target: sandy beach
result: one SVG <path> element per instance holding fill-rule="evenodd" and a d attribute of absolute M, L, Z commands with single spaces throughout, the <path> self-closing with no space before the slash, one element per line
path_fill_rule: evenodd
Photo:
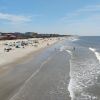
<path fill-rule="evenodd" d="M 21 59 L 22 58 L 27 56 L 31 53 L 35 51 L 42 49 L 40 48 L 45 48 L 46 46 L 51 45 L 57 42 L 59 40 L 56 38 L 44 38 L 46 39 L 38 38 L 33 38 L 31 39 L 25 39 L 11 40 L 4 40 L 0 41 L 0 66 L 5 66 L 6 65 L 14 62 Z M 28 42 L 28 45 L 23 47 L 24 46 L 19 46 L 19 48 L 17 48 L 14 46 L 12 46 L 13 43 L 17 43 L 22 41 L 27 42 Z M 11 45 L 10 48 L 11 46 L 11 50 L 7 51 L 3 50 L 6 48 L 9 48 L 6 46 Z M 39 41 L 37 43 L 33 42 L 35 41 Z"/>
<path fill-rule="evenodd" d="M 30 44 L 30 45 L 24 47 L 18 48 L 13 47 L 13 49 L 8 52 L 9 51 L 5 51 L 1 52 L 2 56 L 0 59 L 3 58 L 7 65 L 7 63 L 11 63 L 19 59 L 22 60 L 22 57 L 24 60 L 17 63 L 12 64 L 8 64 L 8 66 L 1 66 L 0 71 L 0 100 L 70 100 L 69 93 L 68 89 L 67 89 L 69 81 L 70 63 L 69 64 L 70 56 L 66 51 L 60 51 L 60 49 L 65 40 L 63 42 L 62 37 L 60 42 L 58 38 L 52 38 L 50 39 L 40 39 L 38 44 L 39 45 L 35 47 Z M 10 42 L 8 41 L 2 41 L 3 45 L 6 42 Z M 5 63 L 0 64 L 2 65 L 5 64 Z M 30 54 L 31 52 L 31 56 L 30 58 Z M 28 54 L 28 57 L 24 57 L 27 56 Z M 16 58 L 15 56 L 16 54 Z"/>

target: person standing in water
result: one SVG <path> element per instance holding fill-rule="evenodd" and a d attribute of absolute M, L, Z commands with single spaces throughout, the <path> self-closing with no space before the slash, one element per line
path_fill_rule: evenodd
<path fill-rule="evenodd" d="M 75 47 L 73 47 L 74 52 L 75 51 Z"/>

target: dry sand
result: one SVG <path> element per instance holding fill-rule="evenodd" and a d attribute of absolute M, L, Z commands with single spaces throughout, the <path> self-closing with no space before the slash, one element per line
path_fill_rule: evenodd
<path fill-rule="evenodd" d="M 49 45 L 48 44 L 50 45 L 56 43 L 58 40 L 58 38 L 48 38 L 42 39 L 40 38 L 36 39 L 38 38 L 35 38 L 31 39 L 27 39 L 30 40 L 37 40 L 40 42 L 36 45 L 39 45 L 37 47 L 30 45 L 29 45 L 24 48 L 20 47 L 22 48 L 18 48 L 12 47 L 12 50 L 8 52 L 6 52 L 4 51 L 5 45 L 3 44 L 7 43 L 11 43 L 19 41 L 28 41 L 26 39 L 22 40 L 21 39 L 17 40 L 10 40 L 0 41 L 0 66 L 3 66 L 14 62 L 22 58 L 23 58 L 29 54 L 35 51 L 40 50 L 40 49 L 45 47 Z"/>

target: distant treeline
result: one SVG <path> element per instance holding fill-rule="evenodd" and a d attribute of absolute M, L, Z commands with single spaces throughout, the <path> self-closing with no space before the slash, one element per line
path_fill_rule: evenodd
<path fill-rule="evenodd" d="M 17 32 L 13 33 L 6 33 L 0 32 L 0 40 L 7 39 L 21 39 L 34 38 L 44 38 L 57 37 L 61 37 L 70 36 L 72 35 L 67 35 L 53 34 L 39 34 L 35 32 L 31 32 L 21 33 Z"/>

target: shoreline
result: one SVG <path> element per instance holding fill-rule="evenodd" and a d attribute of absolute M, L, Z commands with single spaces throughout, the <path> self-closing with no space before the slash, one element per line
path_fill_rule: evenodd
<path fill-rule="evenodd" d="M 15 85 L 16 86 L 21 86 L 17 84 L 19 84 L 23 81 L 25 83 L 27 83 L 27 79 L 28 81 L 29 79 L 29 83 L 24 85 L 25 87 L 25 91 L 29 89 L 28 86 L 28 84 L 32 83 L 32 88 L 27 92 L 31 94 L 31 92 L 30 90 L 33 90 L 32 94 L 35 91 L 37 91 L 38 93 L 36 95 L 37 97 L 40 94 L 41 97 L 41 92 L 38 91 L 38 85 L 42 87 L 41 90 L 43 90 L 45 94 L 45 85 L 48 84 L 46 88 L 47 88 L 47 93 L 51 93 L 46 95 L 49 96 L 44 98 L 52 97 L 57 98 L 59 97 L 63 98 L 62 100 L 65 98 L 68 98 L 66 99 L 71 100 L 69 95 L 69 91 L 65 89 L 68 87 L 69 82 L 69 61 L 68 59 L 66 63 L 66 58 L 69 59 L 69 55 L 65 52 L 64 52 L 63 56 L 62 53 L 56 52 L 54 48 L 56 47 L 56 45 L 63 42 L 63 40 L 59 41 L 60 40 L 54 41 L 49 45 L 49 46 L 45 45 L 44 46 L 39 48 L 39 49 L 34 50 L 31 52 L 30 52 L 23 57 L 22 57 L 15 61 L 4 66 L 4 70 L 0 70 L 1 79 L 8 80 L 10 80 L 11 78 L 11 84 L 9 86 L 4 84 L 5 85 L 1 84 L 1 85 L 5 90 L 2 94 L 8 95 L 5 92 L 6 91 L 11 91 L 9 90 L 14 88 L 13 92 L 12 91 L 9 93 L 12 94 L 8 97 L 3 97 L 5 96 L 1 95 L 0 98 L 9 98 L 13 97 L 13 93 L 14 91 L 15 96 L 17 93 L 15 89 Z M 47 56 L 42 62 L 41 61 L 41 58 L 44 56 L 41 56 L 41 54 L 45 56 L 45 54 L 49 54 L 48 53 L 47 51 L 52 50 L 52 46 L 53 47 L 54 51 L 52 52 L 57 53 L 53 58 L 48 61 L 49 62 L 44 64 L 43 63 L 44 61 L 45 63 L 46 58 L 50 58 Z M 37 80 L 31 81 L 35 78 L 31 76 L 35 75 L 33 74 L 36 73 L 36 76 L 35 76 Z M 35 62 L 39 60 L 40 60 L 41 63 L 39 65 L 38 64 L 38 62 L 35 65 L 34 61 Z M 41 66 L 42 63 L 44 65 L 42 65 L 42 70 L 38 72 L 39 68 L 41 67 L 37 67 L 40 66 Z M 53 81 L 49 82 L 52 78 L 54 75 Z M 52 90 L 56 92 L 52 94 L 51 95 Z M 20 97 L 20 93 L 17 97 L 19 98 Z M 59 93 L 59 95 L 54 94 L 56 93 Z M 63 64 L 62 68 L 61 69 L 62 62 Z M 43 80 L 44 77 L 47 80 Z M 54 88 L 51 88 L 51 86 L 54 86 Z M 25 98 L 28 98 L 27 94 Z M 11 87 L 7 89 L 7 90 L 6 89 L 7 87 Z M 23 92 L 24 91 L 21 91 L 21 95 Z M 33 66 L 34 64 L 34 68 L 32 68 Z M 52 53 L 51 51 L 50 56 Z M 26 72 L 26 71 L 27 70 L 27 71 L 27 75 Z M 34 84 L 37 83 L 37 85 Z M 18 87 L 16 87 L 17 90 Z M 14 99 L 18 100 L 15 98 L 14 98 Z M 58 63 L 57 63 L 56 62 L 60 62 Z M 19 94 L 19 89 L 18 92 Z M 9 53 L 8 51 L 7 53 Z M 57 64 L 55 65 L 55 63 Z M 68 67 L 66 67 L 67 65 Z M 60 70 L 60 74 L 59 72 Z M 20 80 L 21 78 L 21 82 Z M 25 79 L 26 81 L 24 81 Z M 10 81 L 6 81 L 8 82 Z M 63 81 L 63 85 L 62 83 Z M 28 63 L 29 62 L 31 63 Z M 31 66 L 28 66 L 29 65 Z M 3 69 L 3 66 L 2 67 Z M 54 84 L 56 85 L 53 85 Z"/>

